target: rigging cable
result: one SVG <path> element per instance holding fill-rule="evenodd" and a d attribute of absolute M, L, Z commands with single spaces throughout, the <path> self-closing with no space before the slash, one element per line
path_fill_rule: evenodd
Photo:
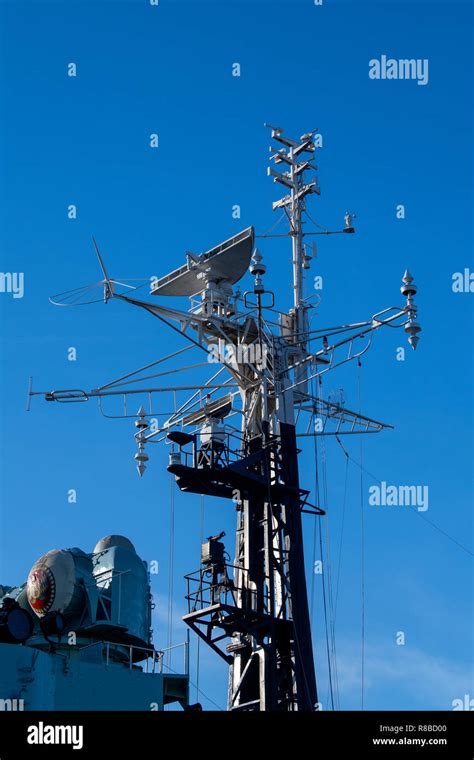
<path fill-rule="evenodd" d="M 173 631 L 173 603 L 174 569 L 174 491 L 175 481 L 174 477 L 170 472 L 170 485 L 169 530 L 169 553 L 168 576 L 168 608 L 167 631 L 167 638 L 168 658 L 169 666 L 171 666 L 171 651 Z"/>
<path fill-rule="evenodd" d="M 197 691 L 220 711 L 226 712 L 226 709 L 222 707 L 207 695 L 200 687 Z M 167 670 L 172 673 L 181 675 L 181 673 L 168 666 L 164 665 Z M 196 685 L 190 678 L 189 683 L 191 686 L 196 687 Z"/>
<path fill-rule="evenodd" d="M 317 537 L 317 529 L 319 521 L 315 519 L 314 522 L 313 532 L 312 563 L 311 588 L 310 593 L 310 613 L 311 627 L 313 628 L 314 607 L 315 587 L 315 576 Z M 313 410 L 314 416 L 315 435 L 313 437 L 314 461 L 314 498 L 316 506 L 320 506 L 320 496 L 318 472 L 317 444 L 316 427 L 318 419 L 316 415 L 316 405 Z M 315 397 L 314 388 L 314 378 L 311 381 L 311 389 L 313 398 Z"/>
<path fill-rule="evenodd" d="M 342 512 L 341 533 L 339 547 L 338 566 L 336 582 L 336 594 L 334 614 L 334 622 L 336 622 L 337 609 L 341 571 L 343 542 L 345 523 L 345 519 L 347 496 L 348 475 L 349 457 L 348 453 L 344 452 L 346 456 L 346 462 L 344 482 L 343 507 Z M 336 439 L 340 444 L 340 439 L 336 435 Z"/>
<path fill-rule="evenodd" d="M 360 437 L 360 504 L 361 538 L 361 709 L 364 711 L 365 662 L 365 523 L 363 491 L 363 456 L 362 437 Z M 359 414 L 361 414 L 361 373 L 360 371 L 362 364 L 359 358 L 357 363 L 358 369 L 358 390 Z"/>
<path fill-rule="evenodd" d="M 327 518 L 325 522 L 326 534 L 326 558 L 324 562 L 328 572 L 324 574 L 327 586 L 327 595 L 329 612 L 328 621 L 330 644 L 330 648 L 332 660 L 333 688 L 336 709 L 340 709 L 336 646 L 335 627 L 335 612 L 333 598 L 332 568 L 330 546 L 330 529 L 329 514 L 327 514 Z M 324 437 L 321 441 L 322 451 L 322 476 L 323 498 L 323 505 L 327 513 L 328 499 L 327 460 L 327 452 Z M 316 396 L 317 400 L 321 400 L 319 393 L 320 388 L 322 385 L 322 379 L 320 378 L 318 384 L 318 392 Z"/>
<path fill-rule="evenodd" d="M 427 518 L 424 514 L 418 511 L 417 507 L 407 504 L 408 510 L 416 514 L 423 519 L 436 530 L 443 535 L 467 554 L 472 557 L 474 557 L 474 552 L 473 552 L 435 523 Z M 362 472 L 381 485 L 382 485 L 382 481 L 364 467 L 361 467 L 360 463 L 353 459 L 345 449 L 341 441 L 338 439 L 339 444 L 350 461 L 362 470 Z"/>
<path fill-rule="evenodd" d="M 197 646 L 196 669 L 196 700 L 198 701 L 199 694 L 200 690 L 199 688 L 200 666 L 200 638 L 198 635 L 197 640 Z M 203 542 L 204 522 L 204 496 L 205 495 L 201 494 L 200 501 L 200 546 L 202 547 Z"/>
<path fill-rule="evenodd" d="M 274 223 L 267 229 L 265 233 L 257 235 L 256 233 L 255 237 L 258 238 L 263 238 L 271 236 L 270 234 L 281 222 L 285 217 L 285 212 L 283 211 L 275 223 Z M 284 236 L 285 236 L 289 235 L 286 232 Z"/>
<path fill-rule="evenodd" d="M 333 597 L 332 569 L 331 556 L 330 531 L 329 513 L 325 522 L 326 532 L 326 553 L 327 575 L 328 602 L 329 610 L 329 627 L 333 668 L 333 675 L 336 709 L 340 709 L 339 698 L 336 646 L 335 633 L 335 621 Z M 324 507 L 327 511 L 328 503 L 327 461 L 327 452 L 324 437 L 322 443 L 323 484 L 324 497 Z"/>
<path fill-rule="evenodd" d="M 322 534 L 321 521 L 318 520 L 316 526 L 319 537 L 319 542 L 320 558 L 322 566 L 321 578 L 322 584 L 324 617 L 325 623 L 326 645 L 326 649 L 328 668 L 328 687 L 331 700 L 331 706 L 334 711 L 334 696 L 332 666 L 329 642 L 328 620 L 326 590 L 324 552 Z M 320 490 L 319 461 L 317 445 L 317 436 L 314 436 L 314 454 L 316 503 L 320 505 Z M 322 383 L 322 379 L 319 378 L 316 398 L 319 398 L 319 387 Z M 314 598 L 311 599 L 311 617 L 313 613 L 313 604 Z M 312 595 L 315 588 L 312 583 Z M 315 554 L 316 548 L 314 544 L 313 553 Z M 316 530 L 314 536 L 316 541 Z M 314 572 L 314 563 L 313 565 L 313 574 Z"/>

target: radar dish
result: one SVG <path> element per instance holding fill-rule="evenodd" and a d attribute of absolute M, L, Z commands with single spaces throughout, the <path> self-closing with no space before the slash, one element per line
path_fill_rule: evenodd
<path fill-rule="evenodd" d="M 224 280 L 231 284 L 236 283 L 245 273 L 249 266 L 254 244 L 254 227 L 249 227 L 216 247 L 200 255 L 189 255 L 187 263 L 164 277 L 157 280 L 151 292 L 152 295 L 177 296 L 191 296 L 204 290 L 206 278 L 218 282 Z"/>

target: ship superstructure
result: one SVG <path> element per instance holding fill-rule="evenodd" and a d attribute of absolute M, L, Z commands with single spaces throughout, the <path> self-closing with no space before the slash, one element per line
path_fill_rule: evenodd
<path fill-rule="evenodd" d="M 110 535 L 100 540 L 91 553 L 75 548 L 49 551 L 34 564 L 25 583 L 18 587 L 0 586 L 0 684 L 2 697 L 1 710 L 163 710 L 166 704 L 176 703 L 183 708 L 188 708 L 187 644 L 183 645 L 183 673 L 170 673 L 164 666 L 165 652 L 155 648 L 152 642 L 152 599 L 146 563 L 138 556 L 130 540 L 122 536 Z"/>

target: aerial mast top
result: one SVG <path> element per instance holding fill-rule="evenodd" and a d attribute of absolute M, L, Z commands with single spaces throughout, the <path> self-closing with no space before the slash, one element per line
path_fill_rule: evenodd
<path fill-rule="evenodd" d="M 272 139 L 283 145 L 282 149 L 270 146 L 271 155 L 270 160 L 277 164 L 286 164 L 287 170 L 283 172 L 277 171 L 270 166 L 267 171 L 274 181 L 288 188 L 289 193 L 273 203 L 273 210 L 283 208 L 289 221 L 292 244 L 293 290 L 292 330 L 294 335 L 294 343 L 301 348 L 301 359 L 307 355 L 306 347 L 308 328 L 307 306 L 304 302 L 304 266 L 308 258 L 303 240 L 303 213 L 305 209 L 305 197 L 309 194 L 320 194 L 320 188 L 316 177 L 310 180 L 306 180 L 306 173 L 317 169 L 313 158 L 308 156 L 316 152 L 315 130 L 302 135 L 298 141 L 283 135 L 283 129 L 266 124 L 271 130 Z M 298 372 L 298 382 L 302 382 L 307 374 L 306 368 L 304 365 Z M 306 390 L 305 384 L 300 390 Z"/>

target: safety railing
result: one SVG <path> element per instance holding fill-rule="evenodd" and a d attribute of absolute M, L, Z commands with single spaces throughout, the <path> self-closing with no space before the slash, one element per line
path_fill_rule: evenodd
<path fill-rule="evenodd" d="M 87 650 L 98 650 L 100 658 L 106 666 L 112 663 L 120 663 L 127 666 L 131 671 L 139 662 L 142 672 L 154 674 L 168 672 L 175 672 L 171 667 L 171 653 L 181 649 L 183 668 L 182 673 L 186 676 L 189 672 L 189 642 L 185 641 L 160 650 L 150 647 L 144 647 L 107 641 L 101 641 L 88 644 L 80 648 L 81 653 Z"/>
<path fill-rule="evenodd" d="M 248 570 L 234 565 L 225 564 L 223 572 L 217 573 L 214 566 L 203 566 L 198 570 L 185 576 L 187 587 L 186 599 L 188 603 L 188 612 L 190 613 L 205 609 L 216 604 L 221 604 L 244 609 L 265 610 L 269 595 L 265 592 L 260 600 L 256 591 L 249 587 L 248 576 Z M 232 572 L 234 578 L 230 577 Z"/>

